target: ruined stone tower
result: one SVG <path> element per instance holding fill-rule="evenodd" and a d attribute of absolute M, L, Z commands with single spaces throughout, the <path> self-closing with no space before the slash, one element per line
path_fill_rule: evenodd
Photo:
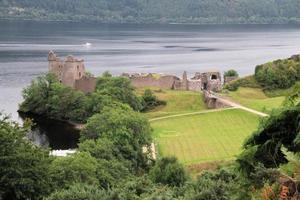
<path fill-rule="evenodd" d="M 184 71 L 182 81 L 182 89 L 185 90 L 189 90 L 189 82 L 187 77 L 187 73 L 188 72 Z"/>
<path fill-rule="evenodd" d="M 56 55 L 53 51 L 50 51 L 48 55 L 49 67 L 49 72 L 55 74 L 60 82 L 65 85 L 71 87 L 75 89 L 80 90 L 86 93 L 91 92 L 95 89 L 96 83 L 96 78 L 92 77 L 86 75 L 85 70 L 84 61 L 81 59 L 77 59 L 72 56 L 67 56 L 67 58 L 63 61 L 58 57 Z"/>
<path fill-rule="evenodd" d="M 83 60 L 80 60 L 76 59 L 72 56 L 68 56 L 64 62 L 60 60 L 60 58 L 55 55 L 54 52 L 50 51 L 48 56 L 49 66 L 49 71 L 55 74 L 58 78 L 60 82 L 67 86 L 69 86 L 75 88 L 75 81 L 81 79 L 84 75 L 85 77 L 85 69 Z"/>

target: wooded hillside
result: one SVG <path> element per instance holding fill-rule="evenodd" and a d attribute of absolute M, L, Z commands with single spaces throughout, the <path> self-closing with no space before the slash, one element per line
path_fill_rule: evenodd
<path fill-rule="evenodd" d="M 136 23 L 217 23 L 221 24 L 226 23 L 293 23 L 300 22 L 300 0 L 150 0 L 58 0 L 0 0 L 0 18 L 13 18 L 43 20 L 65 20 L 96 21 L 112 23 L 121 23 L 125 22 Z"/>

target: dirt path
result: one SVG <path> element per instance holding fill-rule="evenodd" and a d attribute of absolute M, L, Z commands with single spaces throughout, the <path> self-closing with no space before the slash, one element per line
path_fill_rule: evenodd
<path fill-rule="evenodd" d="M 223 97 L 217 96 L 215 97 L 217 97 L 219 101 L 221 101 L 225 104 L 231 106 L 231 107 L 241 109 L 246 111 L 249 112 L 253 113 L 262 117 L 265 117 L 270 116 L 268 114 L 252 109 L 241 105 L 230 100 Z"/>
<path fill-rule="evenodd" d="M 183 116 L 187 116 L 201 114 L 216 112 L 218 112 L 226 110 L 236 109 L 236 107 L 231 107 L 229 108 L 217 109 L 207 110 L 195 112 L 187 113 L 172 115 L 161 117 L 160 117 L 149 119 L 149 122 L 157 121 L 165 119 L 174 118 Z"/>

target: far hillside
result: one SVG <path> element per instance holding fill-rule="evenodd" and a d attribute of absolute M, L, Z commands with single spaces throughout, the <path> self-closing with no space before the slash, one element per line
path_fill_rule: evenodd
<path fill-rule="evenodd" d="M 0 18 L 19 19 L 48 20 L 58 20 L 95 21 L 109 23 L 190 23 L 213 24 L 267 24 L 300 23 L 299 0 L 290 0 L 286 1 L 280 0 L 236 0 L 232 1 L 208 0 L 162 0 L 158 1 L 140 0 L 61 0 L 2 0 L 0 3 Z"/>

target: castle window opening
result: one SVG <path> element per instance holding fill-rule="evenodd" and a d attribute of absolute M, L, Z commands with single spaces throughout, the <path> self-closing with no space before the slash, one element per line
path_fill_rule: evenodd
<path fill-rule="evenodd" d="M 77 70 L 79 70 L 79 65 L 77 65 Z"/>
<path fill-rule="evenodd" d="M 211 80 L 217 80 L 217 75 L 213 74 L 212 76 L 211 74 Z"/>
<path fill-rule="evenodd" d="M 81 76 L 81 72 L 79 72 L 79 79 Z"/>
<path fill-rule="evenodd" d="M 203 88 L 203 90 L 207 90 L 207 83 L 204 83 Z"/>

